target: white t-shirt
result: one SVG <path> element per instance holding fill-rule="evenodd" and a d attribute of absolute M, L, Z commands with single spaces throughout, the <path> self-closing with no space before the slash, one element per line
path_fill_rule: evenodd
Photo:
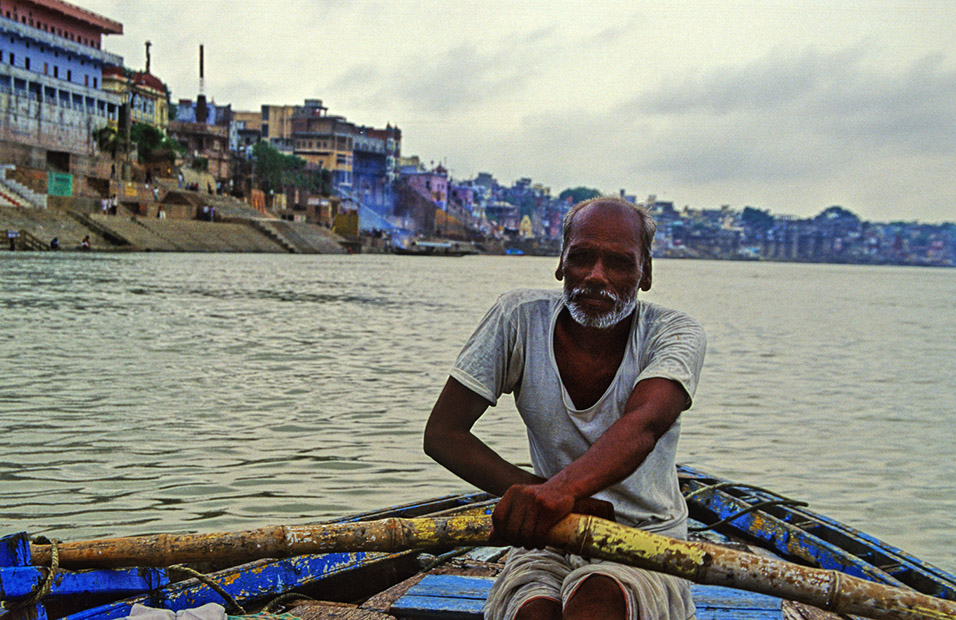
<path fill-rule="evenodd" d="M 532 464 L 536 474 L 549 479 L 579 457 L 623 414 L 625 405 L 638 381 L 654 377 L 668 378 L 683 386 L 689 407 L 698 382 L 706 345 L 703 329 L 696 320 L 681 312 L 638 300 L 624 358 L 612 383 L 602 397 L 589 409 L 576 409 L 561 380 L 554 353 L 554 329 L 563 305 L 561 290 L 518 289 L 500 296 L 463 348 L 451 372 L 452 377 L 495 405 L 502 393 L 513 393 L 517 408 L 527 428 Z M 686 537 L 687 506 L 679 491 L 675 462 L 680 418 L 660 439 L 640 467 L 627 478 L 595 495 L 614 504 L 616 521 L 675 537 Z"/>

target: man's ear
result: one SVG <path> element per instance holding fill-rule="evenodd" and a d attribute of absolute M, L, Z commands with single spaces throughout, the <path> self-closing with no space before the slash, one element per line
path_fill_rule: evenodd
<path fill-rule="evenodd" d="M 559 262 L 558 267 L 557 267 L 555 272 L 555 276 L 558 281 L 562 281 L 563 279 L 563 268 L 562 261 L 559 260 Z"/>
<path fill-rule="evenodd" d="M 651 256 L 649 255 L 645 257 L 641 280 L 639 281 L 639 289 L 646 292 L 650 290 L 652 282 L 652 263 Z"/>

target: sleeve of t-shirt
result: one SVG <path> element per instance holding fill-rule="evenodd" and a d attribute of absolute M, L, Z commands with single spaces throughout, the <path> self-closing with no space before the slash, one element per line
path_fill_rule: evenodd
<path fill-rule="evenodd" d="M 672 311 L 672 315 L 658 322 L 650 329 L 645 343 L 647 353 L 646 364 L 635 381 L 635 385 L 642 380 L 654 377 L 666 378 L 678 382 L 687 394 L 685 409 L 690 407 L 697 387 L 706 349 L 706 337 L 702 326 L 697 320 L 682 312 Z"/>
<path fill-rule="evenodd" d="M 512 392 L 520 379 L 521 353 L 516 347 L 517 335 L 516 323 L 510 311 L 506 308 L 505 296 L 501 296 L 486 314 L 462 349 L 450 373 L 453 378 L 494 405 L 502 394 Z"/>

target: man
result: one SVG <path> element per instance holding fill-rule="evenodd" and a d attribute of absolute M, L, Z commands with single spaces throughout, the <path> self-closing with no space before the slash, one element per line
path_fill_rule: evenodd
<path fill-rule="evenodd" d="M 705 338 L 700 324 L 685 314 L 637 300 L 637 292 L 651 287 L 651 247 L 655 226 L 647 211 L 617 198 L 601 198 L 574 205 L 565 218 L 563 246 L 556 277 L 565 283 L 562 291 L 516 290 L 500 297 L 461 352 L 425 427 L 425 451 L 458 476 L 501 498 L 493 514 L 494 537 L 514 546 L 485 606 L 486 619 L 626 618 L 687 620 L 695 614 L 686 581 L 608 562 L 592 562 L 544 548 L 547 530 L 572 511 L 593 514 L 666 535 L 686 537 L 686 506 L 679 491 L 674 463 L 681 412 L 690 406 L 704 356 Z M 511 392 L 527 429 L 534 475 L 504 460 L 471 432 L 474 423 L 501 394 Z"/>

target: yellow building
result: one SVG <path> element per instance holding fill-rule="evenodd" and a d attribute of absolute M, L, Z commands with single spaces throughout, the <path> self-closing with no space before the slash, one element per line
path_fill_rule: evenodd
<path fill-rule="evenodd" d="M 236 123 L 240 122 L 244 124 L 244 128 L 251 131 L 261 132 L 262 118 L 262 114 L 258 112 L 248 111 L 233 111 L 233 118 Z"/>
<path fill-rule="evenodd" d="M 116 66 L 106 66 L 102 72 L 102 86 L 104 90 L 118 94 L 128 107 L 130 121 L 135 122 L 143 122 L 165 131 L 169 122 L 169 95 L 166 87 L 160 79 L 148 72 L 135 72 Z"/>
<path fill-rule="evenodd" d="M 339 187 L 350 187 L 352 183 L 354 138 L 357 132 L 356 125 L 339 116 L 327 116 L 327 110 L 319 100 L 306 100 L 304 106 L 298 106 L 292 120 L 292 133 L 294 144 L 294 154 L 305 160 L 310 165 L 332 171 L 333 183 Z"/>
<path fill-rule="evenodd" d="M 278 150 L 286 152 L 291 151 L 293 147 L 293 125 L 292 120 L 297 106 L 262 105 L 261 110 L 261 120 L 260 131 L 262 139 L 267 141 Z"/>

